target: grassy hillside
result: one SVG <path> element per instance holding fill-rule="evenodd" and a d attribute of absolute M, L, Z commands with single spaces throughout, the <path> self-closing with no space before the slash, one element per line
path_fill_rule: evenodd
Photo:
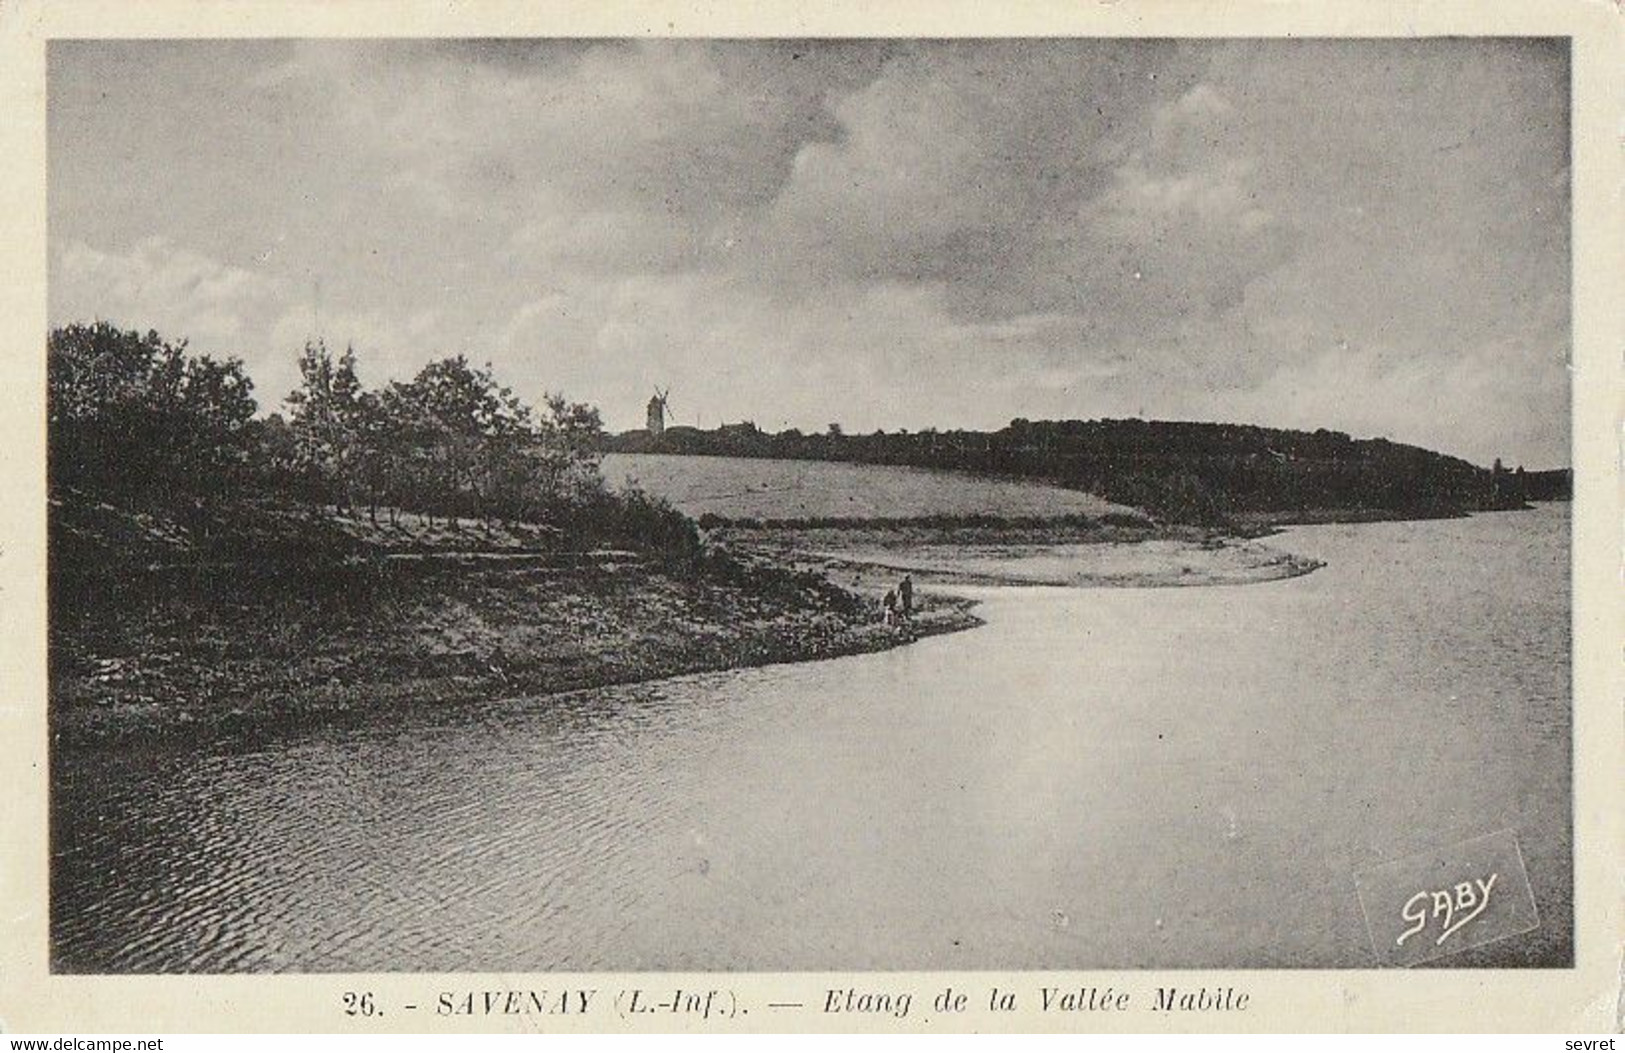
<path fill-rule="evenodd" d="M 601 467 L 607 482 L 617 487 L 634 483 L 692 517 L 713 516 L 728 520 L 884 520 L 991 516 L 1028 519 L 1114 516 L 1142 519 L 1134 509 L 1103 500 L 1091 494 L 1034 481 L 996 479 L 954 472 L 899 466 L 734 457 L 695 457 L 675 455 L 614 453 L 604 456 Z"/>

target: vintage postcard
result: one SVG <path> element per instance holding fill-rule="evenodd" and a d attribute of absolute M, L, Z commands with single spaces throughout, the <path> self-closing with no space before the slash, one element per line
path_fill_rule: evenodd
<path fill-rule="evenodd" d="M 1620 997 L 1619 354 L 1622 15 L 1610 4 L 1178 4 L 1096 5 L 664 5 L 0 4 L 8 213 L 3 275 L 7 428 L 0 581 L 6 600 L 0 1027 L 10 1031 L 1618 1030 Z"/>

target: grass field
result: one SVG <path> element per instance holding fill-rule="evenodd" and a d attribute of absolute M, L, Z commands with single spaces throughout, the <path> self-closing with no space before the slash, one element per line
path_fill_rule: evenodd
<path fill-rule="evenodd" d="M 603 459 L 603 474 L 612 486 L 622 487 L 634 482 L 694 518 L 708 513 L 727 519 L 900 519 L 936 516 L 992 516 L 1018 518 L 1119 515 L 1139 516 L 1134 510 L 1085 493 L 1038 483 L 984 478 L 960 473 L 915 468 L 826 462 L 649 454 L 607 454 Z"/>

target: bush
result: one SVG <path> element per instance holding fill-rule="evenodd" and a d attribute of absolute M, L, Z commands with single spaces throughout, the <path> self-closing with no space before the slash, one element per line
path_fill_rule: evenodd
<path fill-rule="evenodd" d="M 614 493 L 600 486 L 573 503 L 563 521 L 558 524 L 564 531 L 568 544 L 579 548 L 616 547 L 654 554 L 681 566 L 694 566 L 705 547 L 696 524 L 666 502 L 635 487 Z"/>

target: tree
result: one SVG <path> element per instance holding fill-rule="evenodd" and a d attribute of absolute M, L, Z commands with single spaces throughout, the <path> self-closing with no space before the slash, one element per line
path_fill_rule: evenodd
<path fill-rule="evenodd" d="M 99 324 L 70 326 L 51 332 L 48 343 L 48 419 L 54 539 L 65 538 L 60 509 L 71 501 L 87 510 L 104 501 L 146 502 L 158 522 L 190 522 L 193 537 L 226 522 L 211 499 L 228 488 L 251 484 L 253 493 L 330 501 L 339 509 L 365 505 L 375 524 L 383 507 L 395 517 L 403 507 L 433 516 L 499 517 L 551 524 L 572 543 L 622 543 L 692 554 L 698 538 L 680 514 L 645 498 L 609 492 L 597 468 L 604 427 L 598 409 L 548 392 L 540 415 L 496 379 L 489 364 L 477 368 L 461 355 L 429 363 L 413 379 L 370 392 L 362 389 L 353 347 L 336 356 L 319 339 L 305 344 L 298 360 L 300 383 L 286 398 L 287 414 L 256 419 L 252 386 L 239 361 L 189 353 L 185 343 Z M 241 533 L 258 552 L 278 530 L 272 516 L 269 534 Z M 239 501 L 231 516 L 250 514 L 253 505 Z"/>
<path fill-rule="evenodd" d="M 472 367 L 463 354 L 429 363 L 409 383 L 393 385 L 399 396 L 447 431 L 473 436 L 524 435 L 535 430 L 534 413 L 509 388 L 497 382 L 488 363 L 484 368 Z"/>
<path fill-rule="evenodd" d="M 377 393 L 363 392 L 357 400 L 352 433 L 355 454 L 349 466 L 349 487 L 352 493 L 367 505 L 370 520 L 377 525 L 379 505 L 386 504 L 391 508 L 391 521 L 398 521 L 398 497 L 405 470 L 402 447 L 384 401 Z"/>
<path fill-rule="evenodd" d="M 353 347 L 348 347 L 336 361 L 323 341 L 306 342 L 299 363 L 301 383 L 286 399 L 290 409 L 290 423 L 296 439 L 296 461 L 299 471 L 321 496 L 347 508 L 353 502 L 355 481 L 353 469 L 362 456 L 364 409 Z"/>
<path fill-rule="evenodd" d="M 388 444 L 398 454 L 391 463 L 402 465 L 403 499 L 429 514 L 467 514 L 522 519 L 558 514 L 580 493 L 601 487 L 596 458 L 604 430 L 598 409 L 551 393 L 545 397 L 546 414 L 541 418 L 508 387 L 497 382 L 490 366 L 474 367 L 461 355 L 431 362 L 409 382 L 396 382 L 379 395 L 379 410 Z"/>
<path fill-rule="evenodd" d="M 47 350 L 47 408 L 51 487 L 91 487 L 156 502 L 201 504 L 239 481 L 250 451 L 248 425 L 256 410 L 251 383 L 238 360 L 188 354 L 186 341 L 170 343 L 154 332 L 123 331 L 108 323 L 70 325 L 51 332 Z"/>
<path fill-rule="evenodd" d="M 571 403 L 562 394 L 549 393 L 543 398 L 548 413 L 539 426 L 536 441 L 526 453 L 533 468 L 533 478 L 541 499 L 558 507 L 580 502 L 582 496 L 597 492 L 603 486 L 598 466 L 603 430 L 601 414 L 596 408 L 584 403 Z"/>

